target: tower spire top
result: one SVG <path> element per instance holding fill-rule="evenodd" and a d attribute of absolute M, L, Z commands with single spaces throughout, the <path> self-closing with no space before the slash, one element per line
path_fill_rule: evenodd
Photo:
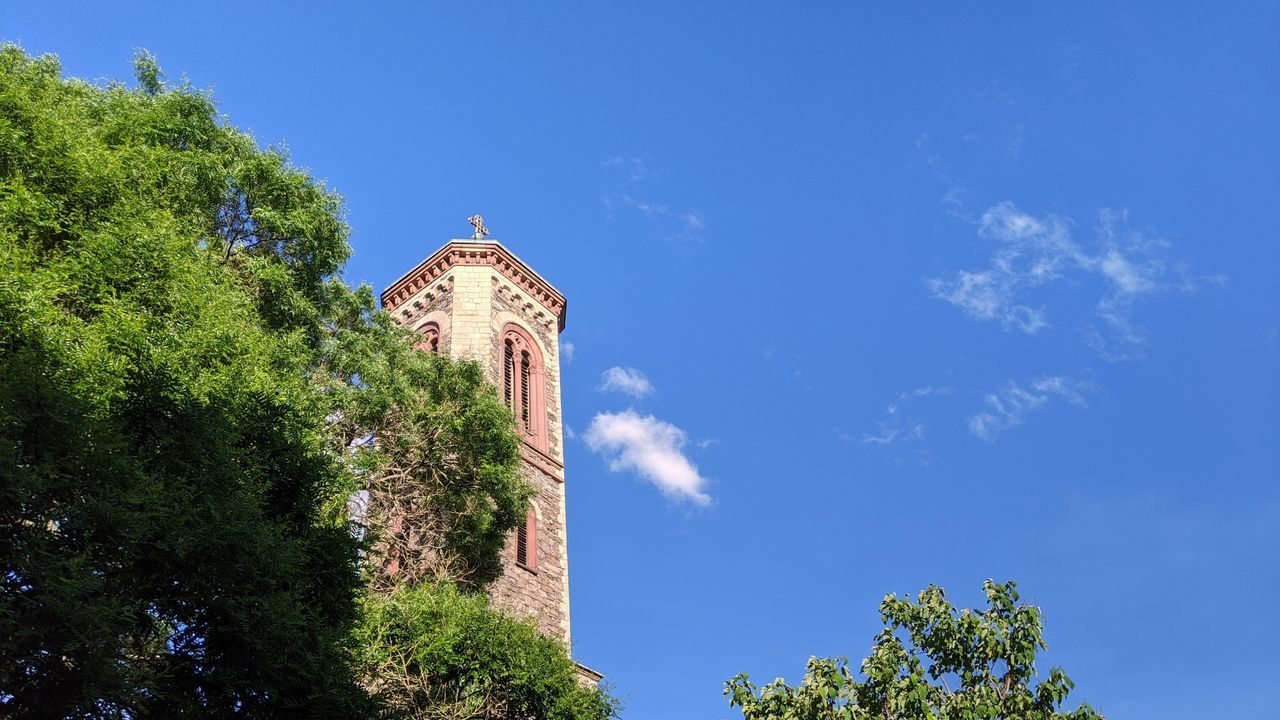
<path fill-rule="evenodd" d="M 476 229 L 471 239 L 476 240 L 483 240 L 485 236 L 489 234 L 489 230 L 484 224 L 484 220 L 481 215 L 475 214 L 468 218 L 468 222 Z"/>

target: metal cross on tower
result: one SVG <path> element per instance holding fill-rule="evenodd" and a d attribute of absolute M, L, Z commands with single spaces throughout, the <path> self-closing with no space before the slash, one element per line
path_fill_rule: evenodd
<path fill-rule="evenodd" d="M 475 228 L 475 232 L 472 237 L 473 240 L 483 240 L 485 235 L 489 234 L 488 228 L 484 225 L 484 221 L 481 215 L 477 214 L 468 218 L 468 222 Z"/>

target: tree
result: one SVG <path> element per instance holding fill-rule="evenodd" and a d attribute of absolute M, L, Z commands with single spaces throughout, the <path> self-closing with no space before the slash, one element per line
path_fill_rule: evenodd
<path fill-rule="evenodd" d="M 55 57 L 30 58 L 12 45 L 0 51 L 0 709 L 7 717 L 206 715 L 360 714 L 369 705 L 354 676 L 346 645 L 358 608 L 357 543 L 346 526 L 320 517 L 324 501 L 348 484 L 349 470 L 326 448 L 324 397 L 308 382 L 323 327 L 325 281 L 349 255 L 339 197 L 217 117 L 210 97 L 184 86 L 165 89 L 154 61 L 139 60 L 140 89 L 63 80 Z"/>
<path fill-rule="evenodd" d="M 533 624 L 491 610 L 484 595 L 460 592 L 448 584 L 424 584 L 416 586 L 400 586 L 388 593 L 370 595 L 366 600 L 362 626 L 358 631 L 361 660 L 368 676 L 375 679 L 373 690 L 388 710 L 387 716 L 439 720 L 495 720 L 511 718 L 537 718 L 541 720 L 602 720 L 617 716 L 617 702 L 601 689 L 580 684 L 576 668 L 559 642 L 540 634 Z"/>
<path fill-rule="evenodd" d="M 399 583 L 450 582 L 481 591 L 502 572 L 499 554 L 510 531 L 523 521 L 534 489 L 519 477 L 520 452 L 511 414 L 476 362 L 458 361 L 414 349 L 410 333 L 396 325 L 386 313 L 373 311 L 373 295 L 366 286 L 353 293 L 337 291 L 315 380 L 330 403 L 329 427 L 334 452 L 346 452 L 354 472 L 352 489 L 360 491 L 365 499 L 362 523 L 371 541 L 368 567 L 374 587 L 384 591 Z"/>
<path fill-rule="evenodd" d="M 884 627 L 856 676 L 843 659 L 810 658 L 802 684 L 794 688 L 779 679 L 759 689 L 742 673 L 726 683 L 725 694 L 731 706 L 740 708 L 746 720 L 971 720 L 986 719 L 1055 720 L 1101 720 L 1102 716 L 1086 704 L 1068 712 L 1060 709 L 1074 684 L 1059 667 L 1051 669 L 1047 679 L 1036 684 L 1035 655 L 1046 646 L 1042 638 L 1042 614 L 1038 607 L 1020 604 L 1015 582 L 1000 584 L 988 580 L 983 584 L 989 607 L 984 610 L 957 610 L 946 598 L 943 589 L 931 586 L 919 594 L 916 602 L 890 594 L 880 605 Z"/>

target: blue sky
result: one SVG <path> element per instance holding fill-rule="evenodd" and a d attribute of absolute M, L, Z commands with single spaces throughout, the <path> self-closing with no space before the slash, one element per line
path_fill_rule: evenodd
<path fill-rule="evenodd" d="M 224 112 L 264 143 L 287 143 L 293 158 L 345 194 L 356 253 L 346 276 L 381 288 L 451 237 L 466 236 L 471 213 L 569 297 L 563 396 L 574 438 L 567 446 L 573 632 L 578 658 L 609 676 L 635 719 L 732 717 L 720 696 L 723 680 L 739 672 L 797 680 L 810 654 L 863 657 L 877 629 L 879 599 L 939 583 L 961 604 L 979 604 L 983 578 L 1015 578 L 1045 613 L 1049 664 L 1061 664 L 1078 683 L 1076 695 L 1116 718 L 1259 717 L 1280 703 L 1277 602 L 1280 585 L 1280 252 L 1275 219 L 1280 187 L 1280 5 L 1147 3 L 922 4 L 598 3 L 544 7 L 526 3 L 361 8 L 231 2 L 211 5 L 9 3 L 0 13 L 0 37 L 61 56 L 68 74 L 90 78 L 128 78 L 133 48 L 151 48 L 168 74 L 214 90 Z"/>

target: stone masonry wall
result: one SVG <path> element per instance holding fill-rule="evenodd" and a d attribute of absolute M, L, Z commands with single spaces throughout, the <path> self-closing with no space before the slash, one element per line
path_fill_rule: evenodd
<path fill-rule="evenodd" d="M 503 326 L 511 319 L 519 320 L 521 325 L 532 331 L 541 347 L 544 367 L 544 404 L 546 412 L 545 425 L 547 429 L 547 453 L 561 462 L 563 458 L 562 420 L 560 404 L 560 370 L 558 360 L 558 333 L 556 325 L 538 321 L 531 309 L 532 302 L 506 284 L 500 276 L 494 276 L 491 310 L 490 367 L 494 383 L 500 382 L 502 340 L 500 336 Z"/>
<path fill-rule="evenodd" d="M 562 486 L 559 480 L 525 462 L 521 469 L 522 476 L 539 490 L 534 500 L 537 522 L 536 573 L 517 564 L 514 533 L 503 550 L 504 573 L 490 588 L 490 598 L 496 606 L 508 609 L 518 616 L 535 619 L 543 634 L 569 642 L 569 625 L 568 608 L 563 589 L 567 585 L 565 549 L 565 519 L 563 513 Z"/>
<path fill-rule="evenodd" d="M 417 330 L 421 325 L 431 321 L 436 322 L 440 330 L 440 346 L 443 352 L 448 352 L 452 335 L 451 313 L 453 301 L 453 276 L 447 276 L 437 283 L 420 291 L 393 311 L 393 316 L 400 325 Z"/>
<path fill-rule="evenodd" d="M 566 516 L 562 464 L 549 466 L 544 460 L 535 466 L 537 451 L 525 446 L 526 459 L 522 467 L 522 476 L 539 490 L 536 500 L 537 520 L 537 574 L 515 564 L 514 534 L 504 552 L 504 573 L 490 593 L 496 605 L 513 609 L 517 614 L 536 618 L 542 631 L 570 643 Z M 491 278 L 492 284 L 489 327 L 491 334 L 489 368 L 495 384 L 500 380 L 502 329 L 507 323 L 514 321 L 531 331 L 540 346 L 544 368 L 543 398 L 546 415 L 547 441 L 546 454 L 559 464 L 563 457 L 557 325 L 549 324 L 537 305 L 495 273 Z"/>
<path fill-rule="evenodd" d="M 495 379 L 493 366 L 490 360 L 493 351 L 491 333 L 491 284 L 492 268 L 485 266 L 456 266 L 449 271 L 453 279 L 452 332 L 450 354 L 456 358 L 465 358 L 478 361 L 488 369 L 491 381 Z"/>

